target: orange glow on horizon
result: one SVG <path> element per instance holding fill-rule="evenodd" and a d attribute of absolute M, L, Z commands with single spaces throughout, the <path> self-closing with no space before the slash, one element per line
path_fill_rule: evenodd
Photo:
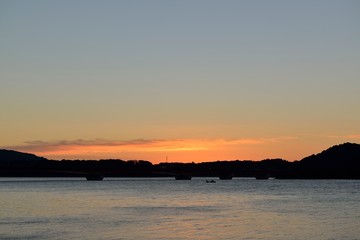
<path fill-rule="evenodd" d="M 49 155 L 70 155 L 98 153 L 118 153 L 120 154 L 124 152 L 164 152 L 169 151 L 173 152 L 180 151 L 186 151 L 205 150 L 208 148 L 203 144 L 198 143 L 200 142 L 189 140 L 172 140 L 168 141 L 158 140 L 153 140 L 148 142 L 136 141 L 128 143 L 118 142 L 113 142 L 108 145 L 104 144 L 100 144 L 80 145 L 76 144 L 48 151 L 41 152 L 42 154 Z"/>
<path fill-rule="evenodd" d="M 34 141 L 26 142 L 22 145 L 12 146 L 6 146 L 2 148 L 34 154 L 54 160 L 63 160 L 61 159 L 74 160 L 78 159 L 87 160 L 110 159 L 133 160 L 144 160 L 149 161 L 155 164 L 166 161 L 171 162 L 208 162 L 222 160 L 259 160 L 275 158 L 280 158 L 291 161 L 298 160 L 310 155 L 318 153 L 334 145 L 346 142 L 351 137 L 358 137 L 358 134 L 342 136 L 327 135 L 325 139 L 316 135 L 304 138 L 284 136 L 268 138 L 251 138 L 227 139 L 223 138 L 209 139 L 142 139 L 122 141 L 115 141 L 99 139 L 92 140 L 48 141 Z M 319 138 L 324 139 L 319 142 Z"/>
<path fill-rule="evenodd" d="M 267 158 L 281 158 L 288 159 L 289 151 L 286 152 L 282 149 L 278 149 L 278 147 L 297 139 L 293 137 L 278 137 L 280 138 L 236 139 L 180 139 L 160 140 L 156 139 L 148 140 L 143 139 L 126 141 L 90 140 L 60 141 L 58 142 L 28 142 L 27 145 L 16 147 L 17 150 L 28 152 L 51 159 L 59 160 L 64 159 L 113 159 L 132 160 L 139 159 L 151 161 L 153 163 L 165 162 L 167 155 L 169 162 L 200 162 L 222 160 L 261 160 Z M 295 160 L 299 153 L 290 152 L 293 156 L 289 160 Z"/>

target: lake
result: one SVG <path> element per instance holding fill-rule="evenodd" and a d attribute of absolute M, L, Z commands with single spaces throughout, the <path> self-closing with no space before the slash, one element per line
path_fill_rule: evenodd
<path fill-rule="evenodd" d="M 230 180 L 220 180 L 216 179 L 216 183 L 206 183 L 206 178 L 194 178 L 190 181 L 177 181 L 171 178 L 137 178 L 133 179 L 115 178 L 106 178 L 102 181 L 87 181 L 81 178 L 0 178 L 0 239 L 153 239 L 335 239 L 360 239 L 360 180 L 260 180 L 241 178 Z"/>

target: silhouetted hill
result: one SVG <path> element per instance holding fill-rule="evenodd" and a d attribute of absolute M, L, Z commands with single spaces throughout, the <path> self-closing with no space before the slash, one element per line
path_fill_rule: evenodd
<path fill-rule="evenodd" d="M 25 153 L 9 150 L 0 150 L 0 176 L 5 177 L 84 177 L 90 174 L 100 174 L 105 176 L 124 177 L 147 177 L 152 176 L 152 163 L 144 160 L 133 160 L 125 161 L 118 159 L 94 160 L 63 160 L 59 161 L 55 160 L 49 160 L 45 158 L 37 156 L 33 154 Z"/>
<path fill-rule="evenodd" d="M 325 150 L 320 153 L 309 156 L 296 163 L 295 162 L 297 173 L 294 175 L 303 178 L 353 178 L 360 179 L 360 144 L 350 143 L 343 143 L 345 144 L 336 145 Z"/>
<path fill-rule="evenodd" d="M 39 169 L 43 169 L 43 165 L 44 167 L 48 161 L 46 158 L 40 157 L 33 154 L 25 153 L 9 150 L 0 150 L 0 176 L 14 177 L 17 176 L 39 176 Z"/>
<path fill-rule="evenodd" d="M 37 155 L 32 154 L 19 152 L 17 151 L 0 149 L 0 163 L 7 162 L 13 162 L 11 163 L 18 162 L 32 162 L 43 161 L 47 160 L 46 158 L 35 156 Z"/>
<path fill-rule="evenodd" d="M 343 143 L 345 144 L 336 145 L 325 150 L 320 153 L 309 156 L 302 159 L 301 163 L 305 164 L 318 165 L 324 165 L 328 166 L 333 165 L 339 166 L 337 165 L 359 164 L 360 160 L 360 144 L 350 143 Z"/>

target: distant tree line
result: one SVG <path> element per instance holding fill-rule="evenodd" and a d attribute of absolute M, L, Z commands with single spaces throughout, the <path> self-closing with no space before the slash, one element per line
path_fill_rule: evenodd
<path fill-rule="evenodd" d="M 194 177 L 221 177 L 225 176 L 236 177 L 255 177 L 262 176 L 286 179 L 296 178 L 299 179 L 328 179 L 332 178 L 341 179 L 360 179 L 360 144 L 346 143 L 334 146 L 318 154 L 309 156 L 299 161 L 290 162 L 282 159 L 268 159 L 260 161 L 240 160 L 221 161 L 197 163 L 168 163 L 152 164 L 151 162 L 143 160 L 132 160 L 126 161 L 118 159 L 92 160 L 48 160 L 44 158 L 29 154 L 6 150 L 0 150 L 0 177 L 82 177 L 91 174 L 96 174 L 108 177 L 170 177 L 178 175 L 188 175 Z"/>

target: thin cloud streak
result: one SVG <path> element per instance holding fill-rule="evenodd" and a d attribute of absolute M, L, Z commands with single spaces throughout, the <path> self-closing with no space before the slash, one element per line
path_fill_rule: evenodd
<path fill-rule="evenodd" d="M 213 145 L 217 143 L 230 144 L 255 144 L 262 143 L 258 140 L 246 139 L 235 140 L 229 139 L 204 140 L 182 139 L 161 140 L 159 139 L 139 139 L 124 141 L 113 141 L 100 139 L 92 140 L 87 140 L 79 139 L 70 141 L 66 140 L 56 141 L 28 141 L 21 145 L 3 147 L 7 149 L 12 149 L 21 151 L 40 152 L 45 152 L 63 150 L 67 150 L 75 148 L 84 147 L 118 147 L 122 149 L 127 149 L 128 151 L 135 150 L 141 150 L 156 151 L 156 148 L 167 148 L 170 150 L 176 148 L 183 149 L 187 149 L 189 145 L 197 145 L 197 147 L 191 147 L 194 148 L 207 148 L 207 146 Z"/>
<path fill-rule="evenodd" d="M 285 140 L 297 139 L 293 137 L 281 137 L 277 138 L 264 138 L 224 139 L 167 139 L 169 140 L 161 139 L 139 139 L 124 141 L 113 141 L 101 139 L 89 140 L 80 139 L 71 141 L 66 140 L 56 141 L 27 141 L 23 145 L 9 146 L 3 148 L 33 153 L 49 155 L 53 156 L 66 154 L 73 155 L 85 153 L 110 153 L 133 152 L 139 152 L 184 151 L 197 151 L 212 150 L 228 146 L 241 145 L 256 145 Z"/>
<path fill-rule="evenodd" d="M 360 139 L 360 134 L 350 134 L 346 135 L 335 135 L 327 136 L 330 138 L 334 138 L 349 139 Z"/>

